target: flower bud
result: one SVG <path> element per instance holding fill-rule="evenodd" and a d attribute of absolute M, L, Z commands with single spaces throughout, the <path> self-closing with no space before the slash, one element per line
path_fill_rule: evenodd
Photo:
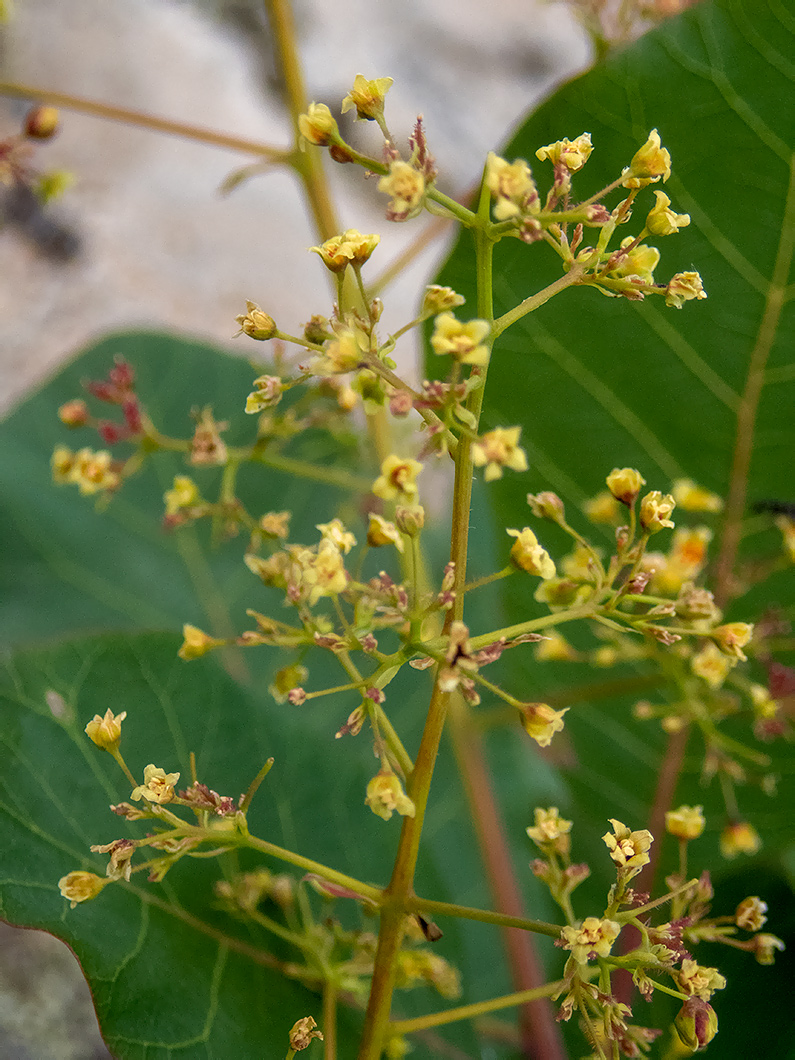
<path fill-rule="evenodd" d="M 615 498 L 629 507 L 633 506 L 639 494 L 641 487 L 645 484 L 645 480 L 637 470 L 630 468 L 614 468 L 607 477 L 606 484 L 610 492 Z"/>
<path fill-rule="evenodd" d="M 298 119 L 299 132 L 306 142 L 317 146 L 326 146 L 331 142 L 340 140 L 338 126 L 328 107 L 324 104 L 310 103 L 306 114 L 300 115 Z"/>
<path fill-rule="evenodd" d="M 678 809 L 666 812 L 665 817 L 666 832 L 682 840 L 691 840 L 700 837 L 704 830 L 705 820 L 702 810 L 702 806 L 691 807 L 683 804 Z"/>
<path fill-rule="evenodd" d="M 695 997 L 691 997 L 684 1004 L 675 1019 L 675 1028 L 682 1043 L 694 1052 L 704 1050 L 715 1036 L 718 1030 L 718 1020 L 715 1011 L 707 1002 Z"/>
<path fill-rule="evenodd" d="M 738 927 L 750 931 L 759 931 L 766 921 L 767 904 L 755 895 L 743 900 L 737 907 L 735 914 L 735 922 Z"/>
<path fill-rule="evenodd" d="M 752 624 L 737 622 L 722 625 L 711 631 L 711 635 L 720 650 L 725 654 L 745 662 L 747 658 L 742 650 L 751 640 L 754 628 Z"/>
<path fill-rule="evenodd" d="M 528 494 L 527 501 L 534 515 L 540 518 L 545 518 L 557 523 L 565 522 L 565 508 L 563 502 L 559 496 L 553 492 L 545 491 L 536 495 Z"/>
<path fill-rule="evenodd" d="M 86 726 L 84 731 L 95 745 L 106 751 L 113 752 L 119 747 L 121 731 L 121 724 L 126 717 L 126 711 L 122 711 L 119 715 L 114 715 L 109 707 L 104 716 L 96 715 Z"/>
<path fill-rule="evenodd" d="M 399 778 L 392 771 L 383 769 L 368 783 L 365 802 L 375 814 L 385 820 L 389 820 L 395 810 L 402 816 L 415 817 L 415 806 L 413 802 L 405 793 Z"/>
<path fill-rule="evenodd" d="M 745 821 L 736 821 L 726 826 L 720 835 L 720 849 L 723 857 L 731 859 L 742 853 L 750 856 L 756 854 L 762 845 L 758 832 L 751 824 Z"/>
<path fill-rule="evenodd" d="M 355 107 L 358 120 L 378 120 L 383 117 L 385 97 L 393 83 L 393 79 L 388 77 L 368 80 L 361 74 L 356 74 L 352 89 L 342 102 L 341 109 L 343 114 Z"/>
<path fill-rule="evenodd" d="M 398 529 L 403 533 L 412 538 L 417 536 L 424 526 L 425 520 L 425 509 L 421 506 L 417 505 L 412 507 L 402 506 L 397 507 L 395 513 L 395 519 Z"/>
<path fill-rule="evenodd" d="M 85 402 L 79 399 L 75 399 L 64 404 L 59 408 L 58 413 L 59 418 L 68 428 L 76 428 L 85 425 L 89 417 L 89 411 Z"/>
<path fill-rule="evenodd" d="M 186 661 L 199 658 L 216 647 L 223 645 L 224 641 L 212 637 L 193 625 L 183 624 L 183 631 L 184 641 L 178 652 L 178 656 Z"/>
<path fill-rule="evenodd" d="M 560 711 L 555 711 L 551 706 L 541 703 L 527 703 L 520 708 L 520 718 L 522 726 L 531 738 L 541 747 L 549 746 L 554 735 L 564 729 L 563 715 L 570 709 L 566 708 Z"/>
<path fill-rule="evenodd" d="M 776 951 L 782 951 L 786 948 L 784 942 L 776 936 L 771 934 L 761 933 L 754 936 L 753 940 L 754 948 L 754 952 L 757 962 L 762 965 L 773 965 Z"/>
<path fill-rule="evenodd" d="M 452 288 L 433 284 L 427 286 L 421 310 L 422 315 L 436 315 L 441 312 L 453 309 L 465 303 L 465 297 L 456 293 Z"/>
<path fill-rule="evenodd" d="M 556 571 L 555 564 L 545 549 L 541 546 L 532 530 L 526 527 L 520 531 L 515 529 L 507 529 L 507 533 L 516 539 L 511 549 L 511 561 L 520 569 L 547 580 L 555 577 Z"/>
<path fill-rule="evenodd" d="M 669 197 L 663 191 L 655 191 L 656 203 L 647 216 L 646 227 L 651 234 L 658 236 L 664 236 L 676 234 L 680 228 L 690 225 L 690 216 L 686 214 L 678 214 L 671 210 Z"/>
<path fill-rule="evenodd" d="M 264 341 L 272 338 L 277 330 L 274 320 L 254 303 L 246 299 L 247 313 L 236 317 L 236 322 L 241 326 L 241 332 L 256 340 Z"/>
<path fill-rule="evenodd" d="M 51 138 L 57 133 L 59 124 L 59 111 L 53 106 L 41 105 L 32 108 L 26 115 L 23 129 L 24 135 L 31 139 L 46 140 Z"/>
<path fill-rule="evenodd" d="M 669 151 L 661 146 L 661 141 L 657 129 L 653 129 L 649 135 L 647 142 L 636 152 L 625 175 L 624 187 L 641 187 L 648 183 L 657 182 L 661 177 L 665 183 L 671 175 L 671 160 Z"/>

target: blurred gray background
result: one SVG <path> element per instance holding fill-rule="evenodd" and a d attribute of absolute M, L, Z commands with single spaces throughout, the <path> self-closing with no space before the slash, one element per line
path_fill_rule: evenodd
<path fill-rule="evenodd" d="M 247 297 L 266 308 L 287 331 L 331 307 L 322 265 L 306 248 L 317 242 L 290 174 L 274 170 L 223 196 L 217 191 L 228 174 L 252 158 L 63 110 L 60 135 L 37 152 L 38 167 L 72 171 L 77 182 L 61 201 L 27 217 L 0 187 L 0 410 L 6 410 L 80 349 L 110 330 L 156 326 L 208 339 L 246 356 L 252 343 L 232 338 Z M 405 140 L 418 114 L 423 113 L 442 191 L 459 195 L 479 177 L 486 152 L 499 145 L 528 109 L 590 62 L 589 42 L 565 4 L 540 0 L 296 0 L 295 7 L 310 94 L 336 112 L 356 73 L 395 78 L 386 110 L 393 135 Z M 0 29 L 0 79 L 54 89 L 283 146 L 289 134 L 262 4 L 254 0 L 15 0 L 15 17 Z M 97 1060 L 106 1056 L 87 990 L 69 950 L 48 936 L 0 926 L 0 1060 Z M 332 172 L 343 226 L 382 233 L 373 272 L 384 269 L 419 232 L 423 220 L 390 226 L 383 219 L 384 199 L 356 166 L 337 167 Z M 422 285 L 430 280 L 445 251 L 444 242 L 425 251 L 385 293 L 384 329 L 391 330 L 412 317 Z M 0 139 L 14 132 L 28 105 L 0 97 Z M 380 149 L 373 126 L 356 133 L 376 152 Z M 403 367 L 411 372 L 412 348 L 403 351 Z"/>

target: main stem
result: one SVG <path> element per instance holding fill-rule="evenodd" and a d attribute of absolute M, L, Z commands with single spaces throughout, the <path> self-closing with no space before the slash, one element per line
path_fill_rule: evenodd
<path fill-rule="evenodd" d="M 404 932 L 404 923 L 410 900 L 414 897 L 414 879 L 422 831 L 433 772 L 447 715 L 450 694 L 441 691 L 435 683 L 408 792 L 414 803 L 416 815 L 404 819 L 399 846 L 390 882 L 382 895 L 380 931 L 363 1035 L 358 1055 L 359 1060 L 379 1060 L 388 1030 L 398 956 Z M 456 454 L 450 556 L 455 565 L 455 601 L 446 618 L 445 631 L 454 620 L 462 620 L 466 574 L 473 467 L 471 438 L 462 435 Z M 492 321 L 492 243 L 480 229 L 475 231 L 479 316 Z M 485 385 L 485 367 L 482 382 L 469 396 L 468 408 L 479 422 Z"/>

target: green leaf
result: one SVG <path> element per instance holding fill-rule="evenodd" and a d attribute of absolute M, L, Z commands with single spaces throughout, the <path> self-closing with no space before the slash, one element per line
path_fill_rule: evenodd
<path fill-rule="evenodd" d="M 76 629 L 180 628 L 187 621 L 224 636 L 246 627 L 245 607 L 257 606 L 258 583 L 240 561 L 246 545 L 244 536 L 213 547 L 206 527 L 185 527 L 169 535 L 162 530 L 163 492 L 171 486 L 174 475 L 191 473 L 210 501 L 219 496 L 219 470 L 189 468 L 178 454 L 160 453 L 123 487 L 104 511 L 97 512 L 93 498 L 81 496 L 74 486 L 53 486 L 49 464 L 55 445 L 103 447 L 89 427 L 70 431 L 57 419 L 58 406 L 82 393 L 82 380 L 104 378 L 119 353 L 136 371 L 138 392 L 157 428 L 173 437 L 192 437 L 191 409 L 212 405 L 216 418 L 232 425 L 223 438 L 231 444 L 251 444 L 256 434 L 256 417 L 242 415 L 252 380 L 262 369 L 203 344 L 158 333 L 132 333 L 107 337 L 67 365 L 56 377 L 27 399 L 0 426 L 0 487 L 5 502 L 0 518 L 3 548 L 0 560 L 0 638 L 15 644 Z M 330 519 L 351 495 L 333 486 L 334 474 L 328 467 L 346 448 L 316 431 L 303 436 L 299 452 L 327 481 L 294 477 L 268 467 L 243 467 L 239 479 L 240 494 L 257 515 L 271 508 L 293 510 L 292 540 L 317 540 L 316 523 Z M 112 418 L 116 409 L 88 399 L 95 414 Z"/>
<path fill-rule="evenodd" d="M 321 1022 L 319 996 L 271 969 L 268 954 L 285 957 L 271 938 L 255 926 L 229 918 L 214 902 L 212 882 L 237 866 L 231 854 L 218 861 L 182 859 L 158 885 L 135 873 L 130 884 L 113 883 L 96 899 L 71 909 L 58 892 L 57 880 L 78 868 L 103 875 L 108 856 L 89 852 L 90 845 L 146 835 L 146 822 L 127 822 L 109 812 L 108 805 L 129 798 L 129 789 L 113 759 L 90 742 L 82 730 L 95 713 L 126 710 L 121 749 L 135 777 L 149 761 L 182 774 L 179 787 L 190 782 L 189 750 L 195 750 L 199 779 L 221 794 L 238 797 L 269 756 L 276 761 L 255 798 L 249 818 L 253 834 L 366 881 L 382 885 L 388 878 L 400 829 L 398 819 L 383 823 L 364 806 L 364 791 L 374 768 L 369 747 L 354 739 L 335 740 L 332 735 L 351 708 L 340 696 L 298 709 L 271 703 L 234 683 L 210 657 L 186 664 L 175 656 L 180 639 L 164 634 L 107 634 L 13 655 L 0 682 L 0 844 L 4 852 L 0 886 L 0 917 L 14 924 L 43 928 L 65 940 L 77 954 L 91 987 L 103 1033 L 113 1053 L 124 1060 L 278 1057 L 286 1052 L 286 1035 L 295 1020 L 311 1013 Z M 416 884 L 420 895 L 485 907 L 488 902 L 464 800 L 448 750 L 440 756 L 437 794 Z M 510 988 L 501 965 L 498 929 L 438 917 L 445 936 L 433 949 L 462 969 L 466 1002 L 488 998 Z M 397 721 L 409 740 L 416 741 L 426 680 L 411 670 L 409 690 L 396 678 Z M 407 1017 L 450 1005 L 426 988 L 397 994 L 396 1012 Z M 341 1055 L 353 1055 L 361 1015 L 343 1007 L 340 1026 Z M 442 1037 L 472 1055 L 477 1047 L 467 1024 L 442 1029 Z M 350 926 L 374 927 L 343 900 L 332 911 Z M 274 871 L 302 872 L 273 859 L 241 855 L 242 868 L 265 863 Z M 417 1058 L 438 1056 L 434 1037 L 417 1040 Z"/>
<path fill-rule="evenodd" d="M 781 562 L 763 582 L 754 582 L 754 562 L 768 566 L 781 552 L 781 538 L 769 515 L 753 516 L 751 505 L 762 498 L 793 499 L 791 454 L 795 446 L 795 374 L 789 337 L 794 325 L 792 261 L 795 238 L 795 110 L 790 106 L 795 76 L 795 3 L 726 0 L 698 4 L 563 88 L 526 121 L 499 154 L 530 161 L 543 196 L 551 176 L 549 164 L 535 161 L 536 148 L 590 131 L 595 152 L 573 180 L 576 199 L 587 198 L 616 178 L 655 127 L 673 159 L 673 175 L 664 188 L 675 210 L 691 214 L 692 223 L 675 236 L 654 241 L 663 256 L 655 274 L 664 283 L 674 272 L 699 270 L 709 297 L 675 310 L 656 297 L 639 304 L 606 298 L 592 289 L 567 289 L 500 336 L 489 369 L 484 427 L 520 425 L 531 468 L 529 475 L 512 474 L 486 488 L 498 539 L 491 541 L 489 516 L 474 507 L 473 578 L 503 565 L 510 543 L 502 528 L 530 524 L 554 557 L 568 551 L 571 543 L 553 525 L 533 519 L 525 503 L 526 491 L 555 490 L 566 503 L 569 520 L 610 554 L 613 532 L 589 528 L 577 509 L 600 489 L 613 466 L 637 466 L 651 488 L 668 492 L 674 479 L 686 476 L 729 499 L 724 517 L 673 515 L 679 523 L 707 523 L 715 530 L 715 553 L 740 530 L 738 573 L 746 583 L 728 615 L 735 620 L 757 620 L 771 604 L 787 618 L 795 617 L 795 577 Z M 639 828 L 646 824 L 668 741 L 654 723 L 631 720 L 632 703 L 656 695 L 631 669 L 597 671 L 580 665 L 537 665 L 526 648 L 506 656 L 505 684 L 525 697 L 571 706 L 564 733 L 547 755 L 565 778 L 569 795 L 556 795 L 564 815 L 575 818 L 573 857 L 590 862 L 596 875 L 577 895 L 598 903 L 610 870 L 600 838 L 611 815 Z M 741 786 L 739 806 L 764 836 L 766 850 L 754 861 L 780 880 L 775 852 L 792 845 L 792 769 L 785 743 L 756 745 L 745 722 L 730 733 L 773 757 L 771 769 L 783 783 L 775 800 Z M 561 276 L 559 260 L 549 247 L 505 239 L 494 249 L 495 318 Z M 718 791 L 699 784 L 702 750 L 694 738 L 688 746 L 676 803 L 705 804 L 709 831 L 694 849 L 695 864 L 727 883 L 739 869 L 721 860 L 717 840 L 726 815 Z M 721 1056 L 743 1056 L 758 1049 L 760 1033 L 772 1055 L 782 1049 L 783 1024 L 750 1020 L 717 1047 Z M 471 240 L 465 232 L 436 280 L 464 294 L 472 316 L 475 304 Z M 499 583 L 506 625 L 541 613 L 532 602 L 533 578 L 515 576 Z M 654 200 L 651 189 L 640 193 L 625 235 L 637 235 Z M 789 1003 L 776 992 L 783 977 L 756 975 L 784 1013 Z M 786 935 L 792 918 L 780 906 L 768 929 Z M 623 696 L 609 690 L 612 680 L 631 682 Z M 502 792 L 506 816 L 517 798 L 515 792 Z M 723 951 L 714 948 L 705 962 L 720 965 Z M 765 681 L 764 670 L 751 665 L 753 680 Z M 585 229 L 584 246 L 595 241 L 594 231 Z M 671 871 L 675 850 L 663 862 Z M 662 534 L 653 546 L 666 550 Z"/>

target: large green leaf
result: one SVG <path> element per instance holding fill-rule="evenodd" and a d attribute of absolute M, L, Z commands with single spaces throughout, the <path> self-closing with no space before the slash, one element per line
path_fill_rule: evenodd
<path fill-rule="evenodd" d="M 487 527 L 497 523 L 496 566 L 504 562 L 509 540 L 499 541 L 500 528 L 533 523 L 524 500 L 528 490 L 553 489 L 565 500 L 571 523 L 593 535 L 577 508 L 604 486 L 604 476 L 615 466 L 638 466 L 652 489 L 668 490 L 674 479 L 687 476 L 726 497 L 732 485 L 737 503 L 726 515 L 732 525 L 742 520 L 741 562 L 780 552 L 780 536 L 768 517 L 748 516 L 751 502 L 771 497 L 792 500 L 795 484 L 790 465 L 795 442 L 795 376 L 789 340 L 793 325 L 792 258 L 795 239 L 795 110 L 791 105 L 795 75 L 795 3 L 724 0 L 700 3 L 565 87 L 528 119 L 499 154 L 530 160 L 542 189 L 548 163 L 535 163 L 536 148 L 589 130 L 596 148 L 584 170 L 574 176 L 576 195 L 587 197 L 615 178 L 655 126 L 673 157 L 673 174 L 665 188 L 676 210 L 690 213 L 693 222 L 676 236 L 660 240 L 662 280 L 679 271 L 699 269 L 710 298 L 670 310 L 658 298 L 635 304 L 606 298 L 592 289 L 568 290 L 511 328 L 497 342 L 489 370 L 485 426 L 520 424 L 531 467 L 529 475 L 511 475 L 489 487 L 490 517 L 475 507 L 473 555 L 487 573 L 493 548 Z M 598 902 L 610 871 L 599 839 L 610 815 L 645 824 L 666 750 L 665 735 L 631 720 L 630 708 L 648 689 L 596 699 L 598 684 L 634 677 L 632 671 L 590 671 L 586 666 L 537 665 L 516 652 L 505 657 L 505 684 L 536 700 L 588 682 L 595 694 L 572 695 L 565 736 L 551 753 L 568 785 L 560 803 L 575 820 L 575 853 L 597 870 L 582 894 Z M 793 771 L 788 746 L 780 743 L 757 748 L 772 754 L 772 769 L 784 780 L 775 800 L 745 787 L 739 791 L 742 809 L 765 836 L 766 852 L 756 860 L 756 888 L 789 895 L 777 854 L 792 849 Z M 495 316 L 505 312 L 561 275 L 559 261 L 546 247 L 505 240 L 494 251 Z M 677 801 L 705 804 L 710 826 L 694 856 L 733 892 L 730 867 L 719 858 L 717 838 L 725 818 L 718 792 L 700 786 L 701 748 L 690 741 Z M 783 568 L 733 602 L 730 618 L 755 620 L 771 602 L 795 617 L 795 577 Z M 733 1021 L 730 1039 L 721 1037 L 718 1056 L 753 1054 L 761 1033 L 771 1054 L 784 1053 L 788 1028 L 772 1019 L 763 1027 Z M 464 233 L 438 277 L 475 303 L 471 239 Z M 502 582 L 504 622 L 519 622 L 539 612 L 526 579 L 515 577 Z M 750 970 L 739 967 L 733 993 L 715 1000 L 720 1013 L 736 1009 Z M 567 539 L 549 524 L 534 525 L 553 555 L 567 551 Z M 626 234 L 637 234 L 646 216 L 641 196 Z M 750 468 L 734 460 L 738 439 L 750 442 Z M 771 929 L 787 935 L 792 917 L 780 908 Z M 774 990 L 778 976 L 760 976 L 759 997 Z M 504 792 L 505 814 L 516 813 L 516 793 Z M 702 959 L 720 965 L 724 954 L 719 950 Z M 711 519 L 719 545 L 724 524 Z M 733 734 L 748 742 L 747 726 Z M 610 550 L 608 532 L 598 544 Z M 690 515 L 683 522 L 711 521 Z"/>
<path fill-rule="evenodd" d="M 212 405 L 216 418 L 231 423 L 225 438 L 230 444 L 251 444 L 255 436 L 255 418 L 241 414 L 257 368 L 203 344 L 160 333 L 135 333 L 110 336 L 80 355 L 37 392 L 30 396 L 0 425 L 0 471 L 2 554 L 0 561 L 0 638 L 13 644 L 76 629 L 141 628 L 179 628 L 186 621 L 226 634 L 246 627 L 245 607 L 258 607 L 250 575 L 241 560 L 245 545 L 241 537 L 212 548 L 206 528 L 186 527 L 171 535 L 162 532 L 163 494 L 176 474 L 192 474 L 211 501 L 218 496 L 220 475 L 217 469 L 191 469 L 175 454 L 160 453 L 115 496 L 103 512 L 71 486 L 53 487 L 48 463 L 55 445 L 100 447 L 95 431 L 85 428 L 70 433 L 56 417 L 60 404 L 82 394 L 82 380 L 104 378 L 120 353 L 136 370 L 138 391 L 158 429 L 184 439 L 192 435 L 191 409 Z M 293 540 L 317 540 L 316 523 L 330 519 L 350 495 L 321 481 L 293 477 L 261 466 L 242 469 L 239 492 L 257 514 L 271 508 L 293 510 Z M 314 430 L 289 452 L 324 466 L 346 449 Z M 94 412 L 103 415 L 103 406 L 93 403 Z"/>
<path fill-rule="evenodd" d="M 188 751 L 195 750 L 199 777 L 220 793 L 238 796 L 268 756 L 277 761 L 253 803 L 251 832 L 369 882 L 384 883 L 389 876 L 400 822 L 382 822 L 363 805 L 365 787 L 373 768 L 369 749 L 353 739 L 335 741 L 332 734 L 348 710 L 325 701 L 322 709 L 279 707 L 240 689 L 210 658 L 186 664 L 175 657 L 179 639 L 165 634 L 126 636 L 108 634 L 12 656 L 0 690 L 0 844 L 4 850 L 0 875 L 0 916 L 12 923 L 43 928 L 68 942 L 78 956 L 91 986 L 103 1033 L 114 1054 L 127 1060 L 234 1058 L 249 1060 L 286 1053 L 286 1033 L 298 1017 L 318 1013 L 319 998 L 267 966 L 273 944 L 258 929 L 235 922 L 214 905 L 212 883 L 220 874 L 215 861 L 182 861 L 159 886 L 134 875 L 130 885 L 113 885 L 93 901 L 71 910 L 57 891 L 58 878 L 77 868 L 103 873 L 106 857 L 89 854 L 89 845 L 145 834 L 145 827 L 113 816 L 107 806 L 130 795 L 112 758 L 95 748 L 82 732 L 87 720 L 108 707 L 127 710 L 122 751 L 136 775 L 149 760 L 189 777 Z M 462 809 L 464 802 L 446 754 L 441 764 L 440 785 L 418 878 L 419 894 L 482 905 L 486 901 L 472 833 Z M 447 920 L 438 951 L 463 969 L 466 1001 L 493 996 L 510 985 L 503 981 L 497 931 L 477 924 L 466 940 L 456 922 Z M 397 999 L 398 1009 L 407 1015 L 444 1007 L 446 1002 L 418 989 Z M 342 1055 L 352 1055 L 358 1016 L 348 1013 L 341 1022 Z M 448 1040 L 473 1053 L 472 1032 L 462 1025 L 444 1033 Z M 402 726 L 416 729 L 422 715 L 408 693 Z M 434 1043 L 418 1042 L 417 1056 L 436 1056 Z M 355 910 L 340 909 L 343 920 L 356 924 Z M 276 872 L 289 867 L 270 861 Z"/>

